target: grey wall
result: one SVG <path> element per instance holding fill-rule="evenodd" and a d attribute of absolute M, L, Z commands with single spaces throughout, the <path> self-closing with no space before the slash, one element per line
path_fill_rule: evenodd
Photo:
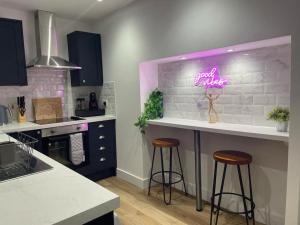
<path fill-rule="evenodd" d="M 143 142 L 140 134 L 133 124 L 140 111 L 139 82 L 138 64 L 142 61 L 196 51 L 215 48 L 292 34 L 292 48 L 291 109 L 292 113 L 291 124 L 291 136 L 289 150 L 289 164 L 287 194 L 286 225 L 294 225 L 298 224 L 299 173 L 299 158 L 300 153 L 297 148 L 300 144 L 300 139 L 296 137 L 300 130 L 300 121 L 297 117 L 300 112 L 300 105 L 297 100 L 300 96 L 300 89 L 296 87 L 300 82 L 300 63 L 300 37 L 299 14 L 300 2 L 296 0 L 292 1 L 254 0 L 250 1 L 230 0 L 225 1 L 209 0 L 138 0 L 137 2 L 123 9 L 101 21 L 95 25 L 95 31 L 101 32 L 103 39 L 103 57 L 105 80 L 108 81 L 112 80 L 116 82 L 116 90 L 117 112 L 118 116 L 117 125 L 118 167 L 124 174 L 131 175 L 143 179 L 147 179 L 148 152 L 142 150 Z"/>

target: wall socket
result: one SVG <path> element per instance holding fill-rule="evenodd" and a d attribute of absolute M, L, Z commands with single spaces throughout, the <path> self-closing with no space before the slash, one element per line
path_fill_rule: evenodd
<path fill-rule="evenodd" d="M 106 108 L 108 103 L 108 100 L 105 99 L 105 100 L 102 101 L 102 103 Z"/>

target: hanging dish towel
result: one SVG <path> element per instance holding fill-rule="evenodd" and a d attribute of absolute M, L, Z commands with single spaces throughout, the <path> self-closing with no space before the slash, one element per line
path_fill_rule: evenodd
<path fill-rule="evenodd" d="M 85 159 L 83 144 L 83 140 L 82 133 L 76 133 L 78 134 L 74 134 L 70 135 L 70 144 L 69 155 L 71 162 L 75 165 L 79 165 L 86 160 Z"/>

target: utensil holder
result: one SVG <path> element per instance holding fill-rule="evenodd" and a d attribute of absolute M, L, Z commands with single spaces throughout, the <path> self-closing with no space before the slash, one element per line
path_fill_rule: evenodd
<path fill-rule="evenodd" d="M 20 123 L 24 123 L 28 120 L 26 120 L 26 116 L 25 113 L 22 117 L 21 113 L 18 113 L 18 122 Z"/>

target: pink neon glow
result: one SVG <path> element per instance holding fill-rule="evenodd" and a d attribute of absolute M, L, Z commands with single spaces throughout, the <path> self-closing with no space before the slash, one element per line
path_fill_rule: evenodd
<path fill-rule="evenodd" d="M 221 89 L 225 87 L 228 83 L 228 80 L 220 77 L 217 67 L 213 67 L 209 72 L 203 72 L 198 74 L 195 79 L 195 86 L 202 86 L 206 89 L 217 88 Z"/>

